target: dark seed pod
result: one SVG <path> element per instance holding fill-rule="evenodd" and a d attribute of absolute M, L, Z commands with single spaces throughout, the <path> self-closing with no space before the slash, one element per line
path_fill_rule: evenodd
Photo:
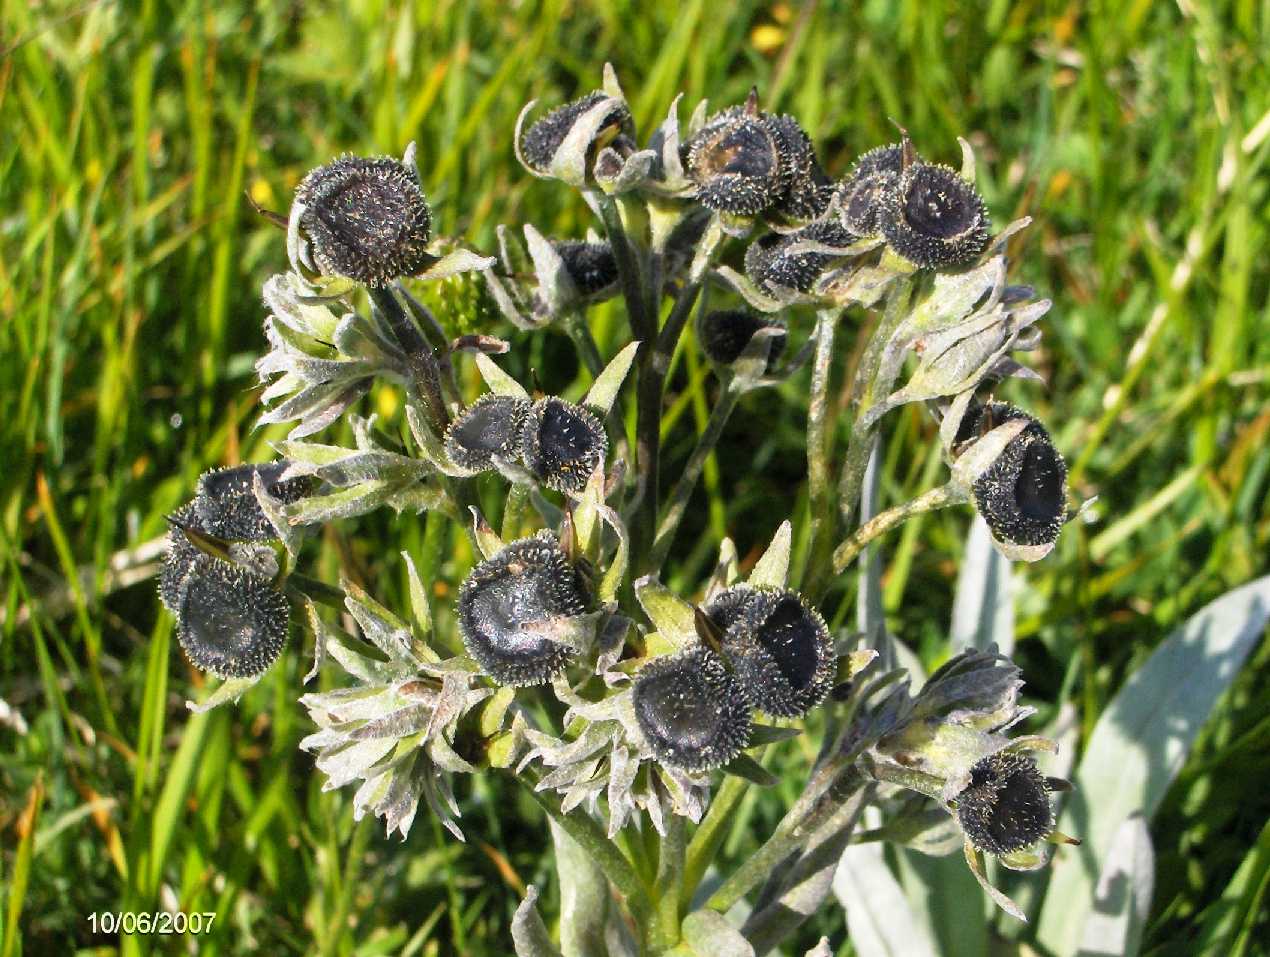
<path fill-rule="evenodd" d="M 833 187 L 817 160 L 812 142 L 795 118 L 785 115 L 765 115 L 764 119 L 775 139 L 781 168 L 782 197 L 775 205 L 775 211 L 795 220 L 808 221 L 818 218 L 827 208 L 832 196 Z"/>
<path fill-rule="evenodd" d="M 598 300 L 616 289 L 618 278 L 618 270 L 612 247 L 607 242 L 595 243 L 575 241 L 556 241 L 551 244 L 560 256 L 565 269 L 584 300 Z"/>
<path fill-rule="evenodd" d="M 703 648 L 695 648 L 676 655 L 653 658 L 635 676 L 632 692 L 632 703 L 639 728 L 660 763 L 692 772 L 708 771 L 726 764 L 742 752 L 748 743 L 752 724 L 751 711 L 740 686 L 715 655 Z"/>
<path fill-rule="evenodd" d="M 704 609 L 705 613 L 714 623 L 720 632 L 726 632 L 738 619 L 747 606 L 762 594 L 757 590 L 745 584 L 738 584 L 719 592 L 708 602 Z"/>
<path fill-rule="evenodd" d="M 698 185 L 697 199 L 707 208 L 740 216 L 755 216 L 778 202 L 787 190 L 782 178 L 781 145 L 771 127 L 760 114 L 745 107 L 734 107 L 714 115 L 699 132 L 685 144 L 687 177 Z"/>
<path fill-rule="evenodd" d="M 595 91 L 559 107 L 545 115 L 526 130 L 520 144 L 521 154 L 528 165 L 537 172 L 548 173 L 557 151 L 577 121 L 593 107 L 609 97 L 603 91 Z M 599 141 L 628 129 L 631 124 L 629 109 L 621 100 L 613 99 L 613 108 L 601 124 L 595 143 L 590 144 L 588 154 L 597 146 Z"/>
<path fill-rule="evenodd" d="M 194 568 L 197 556 L 202 554 L 182 533 L 181 526 L 197 526 L 199 522 L 195 509 L 195 504 L 191 501 L 170 516 L 174 526 L 168 536 L 167 549 L 159 576 L 159 594 L 162 604 L 175 614 L 179 607 L 181 591 L 186 578 Z"/>
<path fill-rule="evenodd" d="M 172 593 L 178 640 L 190 661 L 197 667 L 223 678 L 247 678 L 261 674 L 278 658 L 287 637 L 290 618 L 290 606 L 285 596 L 266 579 L 199 552 L 191 559 L 188 571 Z"/>
<path fill-rule="evenodd" d="M 445 438 L 446 451 L 451 460 L 461 468 L 474 472 L 480 472 L 494 468 L 493 456 L 515 461 L 519 456 L 522 427 L 531 405 L 528 401 L 487 393 L 460 413 L 449 426 Z"/>
<path fill-rule="evenodd" d="M 594 470 L 604 462 L 608 444 L 607 435 L 600 420 L 588 410 L 556 397 L 547 397 L 536 402 L 527 414 L 522 428 L 521 453 L 526 466 L 534 476 L 549 487 L 564 492 L 578 492 L 584 488 Z"/>
<path fill-rule="evenodd" d="M 1045 428 L 1031 416 L 1005 403 L 991 403 L 968 410 L 959 428 L 958 443 L 969 441 L 1011 420 L 1022 418 L 1030 423 L 1009 443 L 998 457 L 975 481 L 972 489 L 975 505 L 996 539 L 1018 545 L 1044 545 L 1056 542 L 1066 515 L 1066 464 Z"/>
<path fill-rule="evenodd" d="M 830 220 L 821 220 L 809 224 L 796 232 L 784 234 L 768 233 L 751 243 L 745 254 L 745 271 L 750 280 L 762 290 L 770 294 L 778 293 L 781 287 L 804 293 L 810 292 L 818 279 L 837 257 L 827 253 L 815 252 L 789 252 L 799 242 L 812 242 L 839 247 L 849 246 L 856 238 L 839 224 Z"/>
<path fill-rule="evenodd" d="M 314 258 L 322 274 L 344 276 L 370 286 L 385 286 L 398 277 L 420 273 L 435 260 L 427 251 L 432 225 L 432 213 L 413 171 L 394 159 L 347 156 L 311 171 L 298 186 L 295 197 L 307 207 L 299 223 L 312 242 Z"/>
<path fill-rule="evenodd" d="M 1005 854 L 1025 849 L 1045 838 L 1054 828 L 1054 813 L 1049 799 L 1047 781 L 1032 758 L 1017 753 L 997 752 L 972 765 L 970 784 L 955 797 L 956 815 L 962 829 L 972 845 L 983 852 Z"/>
<path fill-rule="evenodd" d="M 977 258 L 989 241 L 990 220 L 981 196 L 975 188 L 951 168 L 918 162 L 909 166 L 900 177 L 894 189 L 885 192 L 878 216 L 880 231 L 892 249 L 921 268 L 937 269 L 965 265 Z"/>
<path fill-rule="evenodd" d="M 851 232 L 862 237 L 875 235 L 879 231 L 878 214 L 886 196 L 895 189 L 902 171 L 903 147 L 900 143 L 872 149 L 858 158 L 850 174 L 838 187 L 839 192 L 842 224 Z"/>
<path fill-rule="evenodd" d="M 520 686 L 542 684 L 561 673 L 575 654 L 571 647 L 550 637 L 551 626 L 586 613 L 589 601 L 585 579 L 548 532 L 536 536 L 516 541 L 474 568 L 460 588 L 457 609 L 460 633 L 465 647 L 482 669 L 500 685 Z"/>
<path fill-rule="evenodd" d="M 724 366 L 730 365 L 738 359 L 755 334 L 762 329 L 780 329 L 780 334 L 772 336 L 767 366 L 770 371 L 785 347 L 787 338 L 784 325 L 776 320 L 744 310 L 717 310 L 704 314 L 698 325 L 698 339 L 703 351 L 712 362 Z"/>
<path fill-rule="evenodd" d="M 794 591 L 759 590 L 740 607 L 733 622 L 724 634 L 723 653 L 733 668 L 752 706 L 766 714 L 778 717 L 800 717 L 824 699 L 832 688 L 835 674 L 835 657 L 832 638 L 822 617 Z"/>
<path fill-rule="evenodd" d="M 284 481 L 280 478 L 290 464 L 286 459 L 263 464 L 246 464 L 204 472 L 199 480 L 196 495 L 185 521 L 199 531 L 231 540 L 264 541 L 275 539 L 277 534 L 261 508 L 254 493 L 254 476 L 259 474 L 268 493 L 286 503 L 297 501 L 313 490 L 316 483 L 312 476 L 302 476 Z M 184 540 L 184 536 L 172 536 Z"/>

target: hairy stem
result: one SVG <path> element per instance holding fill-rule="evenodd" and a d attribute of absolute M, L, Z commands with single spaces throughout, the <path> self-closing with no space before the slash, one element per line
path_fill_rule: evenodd
<path fill-rule="evenodd" d="M 660 952 L 674 946 L 680 940 L 680 911 L 684 879 L 685 847 L 685 819 L 677 814 L 670 814 L 666 822 L 666 833 L 661 841 L 657 874 L 652 888 L 653 908 L 650 930 L 650 944 L 654 952 Z"/>
<path fill-rule="evenodd" d="M 651 916 L 651 907 L 647 890 L 640 881 L 629 861 L 612 841 L 608 839 L 600 825 L 584 812 L 574 811 L 567 814 L 561 811 L 559 801 L 555 797 L 536 790 L 530 775 L 521 774 L 512 776 L 523 785 L 532 799 L 584 849 L 622 896 L 637 926 L 644 926 Z"/>
<path fill-rule="evenodd" d="M 727 911 L 747 893 L 770 875 L 774 869 L 801 848 L 812 833 L 828 821 L 837 812 L 839 805 L 864 785 L 865 779 L 854 769 L 844 765 L 845 757 L 836 756 L 828 761 L 812 776 L 807 788 L 778 825 L 769 839 L 736 870 L 714 893 L 707 902 L 707 906 L 722 913 Z"/>
<path fill-rule="evenodd" d="M 673 489 L 665 511 L 659 524 L 650 556 L 650 566 L 657 569 L 663 563 L 673 542 L 684 513 L 709 455 L 715 448 L 737 403 L 740 394 L 725 385 L 691 456 Z"/>
<path fill-rule="evenodd" d="M 720 229 L 710 229 L 703 238 L 687 278 L 651 350 L 639 353 L 642 361 L 637 392 L 637 419 L 636 432 L 637 452 L 641 457 L 640 476 L 643 493 L 639 498 L 631 531 L 632 536 L 633 566 L 636 576 L 655 571 L 659 563 L 653 556 L 659 503 L 659 478 L 662 400 L 667 375 L 682 332 L 703 288 L 705 277 L 718 249 L 722 234 Z"/>
<path fill-rule="evenodd" d="M 966 498 L 965 491 L 950 483 L 929 490 L 917 498 L 893 507 L 868 520 L 833 552 L 833 568 L 836 575 L 842 573 L 870 542 L 900 524 L 911 516 L 964 502 Z"/>
<path fill-rule="evenodd" d="M 367 291 L 371 300 L 380 312 L 406 355 L 412 375 L 407 388 L 419 397 L 424 413 L 437 435 L 443 435 L 450 419 L 442 394 L 440 370 L 435 352 L 413 318 L 406 313 L 394 292 L 387 288 L 372 288 Z"/>
<path fill-rule="evenodd" d="M 707 813 L 695 832 L 687 848 L 683 882 L 683 894 L 686 899 L 691 899 L 723 842 L 728 835 L 733 813 L 751 784 L 740 776 L 728 775 L 711 801 Z"/>
<path fill-rule="evenodd" d="M 581 360 L 594 380 L 604 368 L 603 360 L 584 314 L 580 309 L 571 309 L 562 318 L 563 326 L 573 342 Z"/>
<path fill-rule="evenodd" d="M 808 557 L 802 580 L 812 587 L 823 576 L 827 558 L 826 551 L 836 532 L 836 513 L 830 502 L 831 487 L 829 462 L 833 452 L 829 393 L 836 326 L 841 316 L 841 309 L 833 308 L 818 311 L 815 332 L 816 347 L 813 360 L 807 423 L 807 449 L 809 504 L 809 532 Z"/>

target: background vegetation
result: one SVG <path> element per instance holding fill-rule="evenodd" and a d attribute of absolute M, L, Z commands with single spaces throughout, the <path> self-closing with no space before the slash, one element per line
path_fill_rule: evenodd
<path fill-rule="evenodd" d="M 766 107 L 798 115 L 834 175 L 903 122 L 925 154 L 954 162 L 960 134 L 979 149 L 980 185 L 998 222 L 1026 213 L 1036 221 L 1016 250 L 1015 274 L 1055 300 L 1039 365 L 1050 387 L 1021 392 L 1067 451 L 1078 496 L 1100 495 L 1096 523 L 1069 527 L 1051 558 L 1019 572 L 1017 654 L 1042 724 L 1068 705 L 1077 719 L 1077 746 L 1126 677 L 1174 626 L 1210 599 L 1270 568 L 1270 442 L 1266 160 L 1270 152 L 1270 5 L 1252 0 L 1063 4 L 913 0 L 809 4 L 459 0 L 430 3 L 46 3 L 5 0 L 0 25 L 0 739 L 0 923 L 3 955 L 120 946 L 88 929 L 90 912 L 126 908 L 218 912 L 203 952 L 506 954 L 508 921 L 526 883 L 546 881 L 545 830 L 535 809 L 496 782 L 476 780 L 462 796 L 469 844 L 454 843 L 422 812 L 406 845 L 385 840 L 375 821 L 352 822 L 349 793 L 322 794 L 309 757 L 295 749 L 308 724 L 295 702 L 308 661 L 302 641 L 238 707 L 194 718 L 183 706 L 204 681 L 181 657 L 155 598 L 151 541 L 206 467 L 268 457 L 273 430 L 255 430 L 262 280 L 286 266 L 281 237 L 242 198 L 284 211 L 303 172 L 343 151 L 398 153 L 413 138 L 442 232 L 489 251 L 495 224 L 532 221 L 552 235 L 580 236 L 589 216 L 572 192 L 529 178 L 514 162 L 509 141 L 517 110 L 532 96 L 552 105 L 594 87 L 604 60 L 613 60 L 643 131 L 662 116 L 677 91 L 728 105 L 757 83 Z M 1158 874 L 1145 948 L 1159 954 L 1263 952 L 1270 930 L 1263 899 L 1270 876 L 1270 648 L 1261 642 L 1223 700 L 1152 822 Z M 666 579 L 691 594 L 724 533 L 746 553 L 766 542 L 786 510 L 806 509 L 801 487 L 804 374 L 781 391 L 749 395 L 710 468 Z M 886 606 L 892 629 L 929 665 L 941 660 L 967 509 L 919 519 L 887 542 Z M 341 562 L 383 600 L 401 597 L 400 548 L 420 556 L 445 588 L 472 558 L 439 521 L 377 515 L 322 536 L 311 566 L 331 577 Z M 939 480 L 932 425 L 910 407 L 897 414 L 881 483 L 884 500 L 908 498 Z M 702 425 L 714 384 L 690 340 L 680 351 L 668 451 L 671 475 Z M 780 753 L 778 794 L 747 800 L 727 856 L 735 861 L 766 834 L 801 784 L 807 756 L 794 744 Z M 513 337 L 521 365 L 561 392 L 578 372 L 565 337 Z M 827 905 L 803 937 L 829 933 L 839 954 L 851 953 L 840 908 Z M 488 321 L 472 289 L 452 284 L 441 295 L 469 325 Z M 839 622 L 849 615 L 854 587 L 844 580 L 825 607 Z M 599 312 L 601 343 L 616 343 L 620 313 Z M 372 405 L 393 422 L 397 396 L 381 390 Z M 177 944 L 132 937 L 130 952 Z"/>

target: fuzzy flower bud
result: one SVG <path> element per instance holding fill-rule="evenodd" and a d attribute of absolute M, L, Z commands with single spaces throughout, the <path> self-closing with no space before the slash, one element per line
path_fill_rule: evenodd
<path fill-rule="evenodd" d="M 653 658 L 636 674 L 632 695 L 632 703 L 638 727 L 659 762 L 693 772 L 708 771 L 726 764 L 738 755 L 748 743 L 751 727 L 750 709 L 739 683 L 713 654 L 703 648 L 695 648 L 676 655 Z"/>
<path fill-rule="evenodd" d="M 311 240 L 313 258 L 321 274 L 343 276 L 373 287 L 386 286 L 398 277 L 418 274 L 437 261 L 426 249 L 431 238 L 432 213 L 414 172 L 399 161 L 387 157 L 371 158 L 346 156 L 311 171 L 296 189 L 296 200 L 305 206 L 299 225 Z"/>
<path fill-rule="evenodd" d="M 902 143 L 873 148 L 858 158 L 850 174 L 838 187 L 841 221 L 845 228 L 857 236 L 872 236 L 878 232 L 879 211 L 886 196 L 895 189 L 902 171 L 904 149 Z"/>
<path fill-rule="evenodd" d="M 698 340 L 704 353 L 713 362 L 722 366 L 729 366 L 738 359 L 755 334 L 762 329 L 776 329 L 780 332 L 772 336 L 767 365 L 769 371 L 784 350 L 787 338 L 784 325 L 775 319 L 758 315 L 748 310 L 715 310 L 705 314 L 699 322 L 697 330 Z"/>
<path fill-rule="evenodd" d="M 598 151 L 616 137 L 631 134 L 633 128 L 629 109 L 624 100 L 597 90 L 553 110 L 534 123 L 518 137 L 518 152 L 525 165 L 540 176 L 557 176 L 575 185 L 583 185 Z"/>
<path fill-rule="evenodd" d="M 517 686 L 543 684 L 562 672 L 577 652 L 573 644 L 561 638 L 561 630 L 586 614 L 590 593 L 581 571 L 571 563 L 550 532 L 514 542 L 474 568 L 460 588 L 457 609 L 461 637 L 467 650 L 487 674 L 500 684 Z"/>
<path fill-rule="evenodd" d="M 1050 785 L 1032 758 L 1018 752 L 1000 751 L 982 759 L 971 767 L 969 784 L 950 802 L 958 821 L 969 842 L 979 850 L 998 855 L 1015 853 L 1035 845 L 1054 830 L 1055 818 L 1049 797 Z"/>
<path fill-rule="evenodd" d="M 535 402 L 526 416 L 521 432 L 521 452 L 526 466 L 534 476 L 549 487 L 564 492 L 580 492 L 596 468 L 602 465 L 607 451 L 608 439 L 601 422 L 591 411 L 556 397 L 548 397 Z"/>
<path fill-rule="evenodd" d="M 823 618 L 794 591 L 754 590 L 739 585 L 720 594 L 706 607 L 706 614 L 717 624 L 728 623 L 721 642 L 721 652 L 733 669 L 750 703 L 761 712 L 778 717 L 801 717 L 825 698 L 831 689 L 836 668 L 833 642 Z"/>
<path fill-rule="evenodd" d="M 812 243 L 829 247 L 846 248 L 855 241 L 855 237 L 838 223 L 827 219 L 814 222 L 793 233 L 768 233 L 751 243 L 745 254 L 745 270 L 748 277 L 760 290 L 774 295 L 783 289 L 804 293 L 811 292 L 816 282 L 837 257 L 830 253 L 814 251 L 795 251 L 798 244 Z"/>
<path fill-rule="evenodd" d="M 451 423 L 445 437 L 446 452 L 452 461 L 461 468 L 474 473 L 493 469 L 495 456 L 514 461 L 518 457 L 523 423 L 529 411 L 530 403 L 506 396 L 486 394 L 460 413 Z"/>
<path fill-rule="evenodd" d="M 962 420 L 955 449 L 960 453 L 954 465 L 954 478 L 970 490 L 977 510 L 983 516 L 996 543 L 1007 557 L 1030 561 L 1038 560 L 1053 548 L 1066 517 L 1066 465 L 1045 428 L 1034 418 L 1003 402 L 969 408 Z"/>
<path fill-rule="evenodd" d="M 897 253 L 923 269 L 942 269 L 967 265 L 977 258 L 989 242 L 990 220 L 983 201 L 975 187 L 949 167 L 916 162 L 906 168 L 893 188 L 884 190 L 878 217 L 878 225 L 889 246 Z"/>

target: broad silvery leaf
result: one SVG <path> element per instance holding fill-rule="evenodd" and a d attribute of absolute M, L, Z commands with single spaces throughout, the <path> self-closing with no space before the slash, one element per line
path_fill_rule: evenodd
<path fill-rule="evenodd" d="M 1149 821 L 1184 762 L 1194 741 L 1220 695 L 1229 687 L 1270 618 L 1270 575 L 1233 590 L 1203 608 L 1164 641 L 1124 685 L 1099 718 L 1073 780 L 1075 787 L 1059 822 L 1060 830 L 1080 835 L 1084 845 L 1061 855 L 1055 864 L 1039 922 L 1038 939 L 1055 954 L 1075 953 L 1095 896 L 1095 879 L 1123 822 L 1138 813 Z"/>
<path fill-rule="evenodd" d="M 912 911 L 898 882 L 886 864 L 881 846 L 874 843 L 848 846 L 842 855 L 833 879 L 833 892 L 844 909 L 852 945 L 861 957 L 935 957 L 936 949 Z"/>
<path fill-rule="evenodd" d="M 683 945 L 693 957 L 756 957 L 756 951 L 739 931 L 727 922 L 723 916 L 712 910 L 698 910 L 687 915 L 682 922 Z"/>
<path fill-rule="evenodd" d="M 785 588 L 787 584 L 792 538 L 792 525 L 787 519 L 779 527 L 767 549 L 755 565 L 747 581 L 752 587 L 780 589 Z"/>
<path fill-rule="evenodd" d="M 1150 908 L 1155 874 L 1154 854 L 1148 826 L 1140 815 L 1135 815 L 1121 824 L 1112 840 L 1111 847 L 1101 869 L 1095 891 L 1095 901 L 1082 935 L 1080 953 L 1089 957 L 1121 955 L 1128 957 L 1137 954 Z"/>
<path fill-rule="evenodd" d="M 602 871 L 585 851 L 551 818 L 549 822 L 555 852 L 556 870 L 560 880 L 561 911 L 560 928 L 560 949 L 565 957 L 586 957 L 605 953 L 605 928 L 609 906 L 609 891 L 607 881 Z"/>
<path fill-rule="evenodd" d="M 529 885 L 526 890 L 526 896 L 515 912 L 511 926 L 511 931 L 516 957 L 562 957 L 561 952 L 552 944 L 549 935 L 536 906 L 539 893 L 535 885 Z"/>
<path fill-rule="evenodd" d="M 955 652 L 969 648 L 984 649 L 994 645 L 1007 656 L 1012 653 L 1014 645 L 1014 619 L 1011 564 L 994 546 L 986 521 L 976 514 L 969 532 L 958 577 L 950 628 L 951 651 Z"/>

